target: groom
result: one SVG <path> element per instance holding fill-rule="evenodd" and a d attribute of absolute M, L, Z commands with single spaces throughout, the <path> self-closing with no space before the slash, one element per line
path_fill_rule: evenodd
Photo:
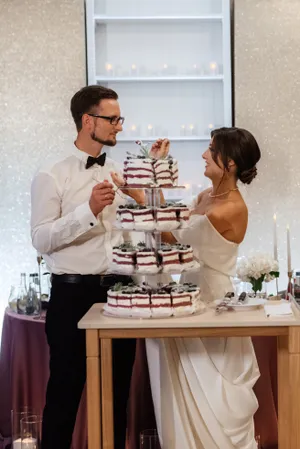
<path fill-rule="evenodd" d="M 115 221 L 116 207 L 125 201 L 116 195 L 111 182 L 110 173 L 118 171 L 114 161 L 106 157 L 102 150 L 105 145 L 112 147 L 117 144 L 117 134 L 122 131 L 124 119 L 121 115 L 117 93 L 110 89 L 98 86 L 87 86 L 76 93 L 71 100 L 71 111 L 77 130 L 77 136 L 72 149 L 73 154 L 39 171 L 32 182 L 31 199 L 31 233 L 33 245 L 38 252 L 42 254 L 52 274 L 52 288 L 46 322 L 46 333 L 50 351 L 50 376 L 47 388 L 46 401 L 43 417 L 42 449 L 70 449 L 77 411 L 86 378 L 85 332 L 77 328 L 77 323 L 95 302 L 106 302 L 108 289 L 117 282 L 128 282 L 129 278 L 105 274 L 112 256 L 112 248 L 122 242 L 122 233 L 112 232 L 110 224 Z M 114 385 L 114 407 L 115 449 L 124 449 L 126 432 L 126 410 L 131 376 L 135 353 L 135 340 L 114 340 L 113 353 Z"/>

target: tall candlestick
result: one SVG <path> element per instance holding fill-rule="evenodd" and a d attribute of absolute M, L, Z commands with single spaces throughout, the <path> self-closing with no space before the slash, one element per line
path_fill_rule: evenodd
<path fill-rule="evenodd" d="M 287 263 L 288 273 L 292 272 L 291 261 L 291 254 L 290 237 L 290 229 L 288 224 L 287 229 Z"/>
<path fill-rule="evenodd" d="M 278 261 L 278 256 L 277 239 L 277 220 L 276 215 L 275 213 L 273 217 L 274 221 L 274 234 L 273 236 L 274 240 L 273 244 L 274 248 L 274 260 Z"/>

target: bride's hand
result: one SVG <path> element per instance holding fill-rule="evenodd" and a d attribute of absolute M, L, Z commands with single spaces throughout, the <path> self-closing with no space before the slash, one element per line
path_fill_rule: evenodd
<path fill-rule="evenodd" d="M 155 142 L 154 142 L 151 148 L 150 152 L 150 156 L 154 158 L 155 159 L 163 159 L 167 157 L 169 152 L 170 146 L 170 141 L 167 139 L 159 139 Z"/>
<path fill-rule="evenodd" d="M 115 172 L 110 172 L 111 177 L 113 182 L 116 186 L 119 189 L 126 195 L 130 197 L 135 200 L 138 204 L 143 204 L 145 203 L 145 199 L 144 192 L 142 189 L 133 189 L 121 188 L 124 187 L 126 183 L 124 179 L 119 173 Z"/>

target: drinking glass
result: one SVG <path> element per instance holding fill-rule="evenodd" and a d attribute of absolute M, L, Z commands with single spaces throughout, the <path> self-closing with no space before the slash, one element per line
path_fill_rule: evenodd
<path fill-rule="evenodd" d="M 156 430 L 154 429 L 149 429 L 142 431 L 140 434 L 140 449 L 160 449 L 160 447 L 158 435 Z"/>

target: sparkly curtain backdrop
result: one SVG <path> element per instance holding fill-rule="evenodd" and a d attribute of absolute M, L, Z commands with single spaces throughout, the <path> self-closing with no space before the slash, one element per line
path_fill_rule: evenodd
<path fill-rule="evenodd" d="M 36 255 L 31 245 L 29 224 L 30 214 L 30 185 L 32 177 L 38 166 L 49 157 L 62 155 L 66 152 L 65 143 L 72 142 L 75 132 L 69 112 L 69 102 L 72 94 L 86 83 L 85 70 L 85 48 L 84 7 L 83 0 L 0 0 L 0 165 L 1 169 L 0 182 L 0 331 L 4 308 L 6 308 L 10 285 L 19 282 L 20 272 L 37 271 Z"/>
<path fill-rule="evenodd" d="M 245 242 L 241 249 L 245 255 L 252 249 L 267 251 L 273 251 L 272 242 L 273 225 L 272 218 L 275 211 L 278 218 L 278 247 L 281 272 L 280 285 L 283 289 L 287 286 L 286 239 L 286 225 L 290 223 L 292 240 L 292 268 L 300 268 L 300 241 L 299 236 L 300 208 L 299 204 L 300 192 L 300 167 L 299 144 L 300 114 L 300 86 L 299 81 L 300 59 L 300 29 L 299 25 L 300 7 L 299 0 L 235 0 L 235 115 L 236 125 L 248 128 L 256 136 L 262 151 L 262 159 L 258 166 L 259 176 L 248 189 L 245 197 L 250 209 L 249 228 Z"/>

